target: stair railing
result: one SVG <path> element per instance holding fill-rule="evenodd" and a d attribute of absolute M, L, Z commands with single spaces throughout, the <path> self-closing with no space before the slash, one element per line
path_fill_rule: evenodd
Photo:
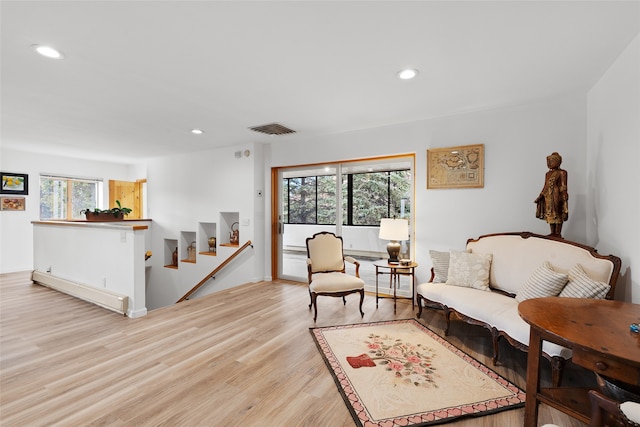
<path fill-rule="evenodd" d="M 176 303 L 181 302 L 185 300 L 203 286 L 209 279 L 214 278 L 217 273 L 218 273 L 226 266 L 237 256 L 245 249 L 250 246 L 253 248 L 252 242 L 249 240 L 241 247 L 237 250 L 229 257 L 204 278 L 189 291 L 179 299 Z"/>

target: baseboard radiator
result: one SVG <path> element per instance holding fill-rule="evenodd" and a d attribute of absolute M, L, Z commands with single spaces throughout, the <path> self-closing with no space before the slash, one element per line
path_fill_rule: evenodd
<path fill-rule="evenodd" d="M 96 288 L 86 285 L 57 277 L 45 272 L 35 270 L 32 274 L 32 280 L 36 283 L 67 294 L 110 310 L 126 315 L 128 307 L 128 296 L 122 295 L 109 290 Z"/>

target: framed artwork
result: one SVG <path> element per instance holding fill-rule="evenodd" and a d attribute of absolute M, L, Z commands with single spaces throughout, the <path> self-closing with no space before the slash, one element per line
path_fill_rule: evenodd
<path fill-rule="evenodd" d="M 482 188 L 484 184 L 484 144 L 473 145 L 431 149 L 427 150 L 427 189 L 454 188 Z"/>
<path fill-rule="evenodd" d="M 0 194 L 28 195 L 28 174 L 21 174 L 5 172 L 0 172 L 1 178 L 1 183 Z"/>
<path fill-rule="evenodd" d="M 0 197 L 0 210 L 5 211 L 25 211 L 25 197 Z"/>

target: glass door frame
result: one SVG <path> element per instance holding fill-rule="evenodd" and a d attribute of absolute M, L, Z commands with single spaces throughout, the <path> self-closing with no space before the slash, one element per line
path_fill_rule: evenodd
<path fill-rule="evenodd" d="M 343 220 L 342 199 L 342 165 L 349 166 L 357 163 L 393 161 L 406 161 L 411 164 L 410 169 L 412 176 L 411 184 L 412 192 L 410 215 L 410 253 L 414 255 L 416 246 L 415 238 L 415 153 L 404 153 L 390 156 L 386 156 L 309 164 L 278 167 L 271 168 L 271 193 L 272 197 L 271 204 L 271 272 L 272 280 L 279 279 L 297 281 L 304 279 L 299 277 L 287 277 L 283 275 L 283 237 L 284 233 L 283 210 L 282 180 L 284 172 L 290 171 L 330 167 L 336 169 L 336 220 L 335 231 L 336 235 L 342 235 Z"/>

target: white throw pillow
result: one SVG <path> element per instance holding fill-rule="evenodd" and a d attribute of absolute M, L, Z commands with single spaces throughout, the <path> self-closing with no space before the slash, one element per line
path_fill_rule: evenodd
<path fill-rule="evenodd" d="M 549 261 L 545 261 L 540 267 L 538 267 L 521 287 L 515 296 L 516 301 L 521 302 L 528 299 L 553 296 L 557 296 L 568 281 L 568 275 L 554 271 Z"/>
<path fill-rule="evenodd" d="M 474 288 L 480 290 L 489 291 L 489 277 L 492 258 L 492 254 L 478 254 L 466 252 L 455 251 L 451 251 L 450 256 L 448 274 L 446 284 L 450 285 Z"/>
<path fill-rule="evenodd" d="M 560 297 L 586 298 L 603 299 L 605 298 L 610 289 L 609 285 L 603 282 L 599 282 L 592 279 L 588 276 L 580 264 L 576 264 L 569 270 L 568 275 L 569 281 L 559 294 Z"/>
<path fill-rule="evenodd" d="M 450 252 L 441 252 L 433 250 L 429 250 L 432 262 L 434 272 L 434 276 L 433 283 L 444 283 L 447 281 L 450 256 Z"/>

